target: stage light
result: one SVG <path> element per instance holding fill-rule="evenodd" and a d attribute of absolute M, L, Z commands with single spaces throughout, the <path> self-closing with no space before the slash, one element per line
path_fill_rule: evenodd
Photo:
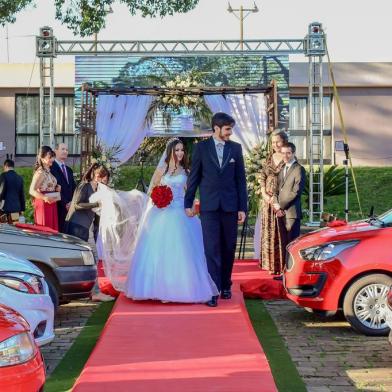
<path fill-rule="evenodd" d="M 318 22 L 314 22 L 309 25 L 308 34 L 305 41 L 306 56 L 321 55 L 325 55 L 326 50 L 325 41 L 325 36 L 324 32 L 322 28 L 322 24 Z"/>
<path fill-rule="evenodd" d="M 55 51 L 56 45 L 56 40 L 53 34 L 53 30 L 50 26 L 45 26 L 40 28 L 40 34 L 36 38 L 36 53 L 38 57 L 56 57 Z"/>
<path fill-rule="evenodd" d="M 319 30 L 319 26 L 312 26 L 312 33 L 319 33 L 320 29 Z"/>
<path fill-rule="evenodd" d="M 53 31 L 51 27 L 45 26 L 41 28 L 40 29 L 40 36 L 43 37 L 48 38 L 53 36 Z"/>

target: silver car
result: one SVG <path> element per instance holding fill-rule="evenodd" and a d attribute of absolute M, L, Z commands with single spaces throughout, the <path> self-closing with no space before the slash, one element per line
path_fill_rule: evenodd
<path fill-rule="evenodd" d="M 0 252 L 0 304 L 5 305 L 19 312 L 26 320 L 29 323 L 31 331 L 38 345 L 43 345 L 48 343 L 53 340 L 54 336 L 53 326 L 54 308 L 51 298 L 48 292 L 48 286 L 44 278 L 42 271 L 28 261 Z"/>
<path fill-rule="evenodd" d="M 26 229 L 21 229 L 11 225 L 5 224 L 0 224 L 0 252 L 5 252 L 30 261 L 38 267 L 43 273 L 49 287 L 49 293 L 56 308 L 61 303 L 66 303 L 73 299 L 80 298 L 89 297 L 96 280 L 97 272 L 94 255 L 90 246 L 85 242 L 75 237 L 59 233 L 55 234 Z"/>

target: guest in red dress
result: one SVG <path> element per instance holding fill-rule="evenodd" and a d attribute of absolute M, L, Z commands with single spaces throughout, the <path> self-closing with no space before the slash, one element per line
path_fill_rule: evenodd
<path fill-rule="evenodd" d="M 30 187 L 29 193 L 33 197 L 34 217 L 34 224 L 49 227 L 55 230 L 58 230 L 58 215 L 56 201 L 58 201 L 58 193 L 61 189 L 57 182 L 56 178 L 50 173 L 50 168 L 54 161 L 55 153 L 49 146 L 42 146 L 38 155 L 34 173 Z"/>

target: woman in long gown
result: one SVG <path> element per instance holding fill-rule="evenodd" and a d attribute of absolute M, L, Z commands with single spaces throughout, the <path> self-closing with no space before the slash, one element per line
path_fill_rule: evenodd
<path fill-rule="evenodd" d="M 286 240 L 285 230 L 282 218 L 277 217 L 273 207 L 273 198 L 277 189 L 278 176 L 284 165 L 281 149 L 284 144 L 288 141 L 287 135 L 284 131 L 276 130 L 271 135 L 272 152 L 267 158 L 261 172 L 262 215 L 261 244 L 260 267 L 268 271 L 272 274 L 281 274 L 285 261 L 285 250 Z"/>
<path fill-rule="evenodd" d="M 187 159 L 183 143 L 178 139 L 172 139 L 167 146 L 165 163 L 157 169 L 153 178 L 152 185 L 166 185 L 170 187 L 173 193 L 173 200 L 168 207 L 160 209 L 150 203 L 140 223 L 125 290 L 126 296 L 136 300 L 156 299 L 162 301 L 192 303 L 206 302 L 219 293 L 208 271 L 204 251 L 201 224 L 197 217 L 187 217 L 184 210 L 184 197 L 188 172 Z"/>
<path fill-rule="evenodd" d="M 61 188 L 57 183 L 56 178 L 51 174 L 50 169 L 54 161 L 55 153 L 49 146 L 42 146 L 38 154 L 35 169 L 29 191 L 30 195 L 33 197 L 34 217 L 34 224 L 45 226 L 58 231 L 58 215 L 56 202 L 58 199 L 52 196 L 60 192 Z"/>

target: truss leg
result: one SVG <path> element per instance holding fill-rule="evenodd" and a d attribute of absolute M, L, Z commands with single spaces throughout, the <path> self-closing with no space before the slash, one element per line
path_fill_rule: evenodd
<path fill-rule="evenodd" d="M 48 58 L 42 57 L 40 59 L 40 107 L 39 111 L 40 117 L 40 145 L 50 145 L 53 149 L 55 145 L 55 137 L 54 133 L 55 129 L 55 116 L 54 93 L 54 76 L 53 57 Z"/>

